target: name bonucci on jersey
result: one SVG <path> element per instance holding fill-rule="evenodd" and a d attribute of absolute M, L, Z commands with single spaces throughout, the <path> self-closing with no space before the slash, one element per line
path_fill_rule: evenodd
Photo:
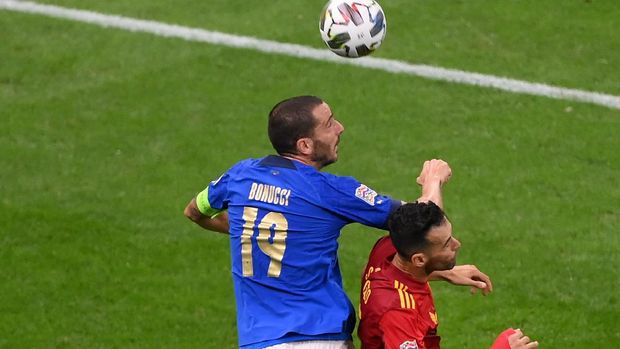
<path fill-rule="evenodd" d="M 289 189 L 283 188 L 276 186 L 253 182 L 248 196 L 248 200 L 254 200 L 272 204 L 275 204 L 285 206 L 289 206 L 289 198 L 291 194 L 291 190 Z"/>

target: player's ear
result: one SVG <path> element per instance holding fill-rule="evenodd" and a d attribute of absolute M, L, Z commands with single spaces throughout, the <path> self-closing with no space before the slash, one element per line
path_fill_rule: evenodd
<path fill-rule="evenodd" d="M 297 149 L 300 154 L 307 155 L 311 155 L 313 151 L 314 144 L 311 138 L 304 137 L 297 140 L 296 145 L 297 145 Z"/>
<path fill-rule="evenodd" d="M 420 268 L 424 267 L 427 261 L 427 258 L 425 254 L 423 253 L 414 253 L 411 257 L 410 262 L 416 267 Z"/>

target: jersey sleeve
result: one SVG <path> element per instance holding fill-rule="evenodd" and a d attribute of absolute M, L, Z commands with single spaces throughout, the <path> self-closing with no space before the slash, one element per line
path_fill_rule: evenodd
<path fill-rule="evenodd" d="M 380 329 L 383 334 L 383 341 L 385 349 L 427 349 L 424 342 L 424 335 L 418 324 L 417 317 L 410 311 L 406 311 L 398 309 L 393 309 L 388 311 L 384 314 L 379 322 Z"/>
<path fill-rule="evenodd" d="M 510 328 L 504 331 L 497 337 L 492 346 L 491 349 L 510 349 L 510 345 L 508 339 L 508 337 L 516 332 L 514 329 Z"/>
<path fill-rule="evenodd" d="M 230 179 L 230 170 L 212 182 L 202 191 L 196 196 L 196 200 L 197 206 L 200 212 L 208 217 L 213 218 L 228 208 L 228 183 Z"/>
<path fill-rule="evenodd" d="M 321 195 L 329 208 L 351 221 L 378 228 L 387 229 L 387 219 L 390 213 L 400 206 L 402 202 L 385 195 L 378 194 L 376 191 L 361 183 L 352 177 L 326 176 Z"/>

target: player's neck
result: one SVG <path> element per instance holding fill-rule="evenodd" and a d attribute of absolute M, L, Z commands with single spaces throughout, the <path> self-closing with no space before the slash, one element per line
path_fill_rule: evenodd
<path fill-rule="evenodd" d="M 427 282 L 429 277 L 423 268 L 416 268 L 412 263 L 407 261 L 403 258 L 397 253 L 392 260 L 392 264 L 397 268 L 402 271 L 408 274 L 415 280 L 421 282 Z"/>
<path fill-rule="evenodd" d="M 316 162 L 305 156 L 296 154 L 280 154 L 281 157 L 286 158 L 291 160 L 295 160 L 301 162 L 305 164 L 313 167 L 320 171 L 323 166 L 322 165 Z"/>

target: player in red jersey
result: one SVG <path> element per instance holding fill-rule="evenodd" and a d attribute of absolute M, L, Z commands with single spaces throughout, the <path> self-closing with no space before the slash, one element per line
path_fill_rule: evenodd
<path fill-rule="evenodd" d="M 363 275 L 360 305 L 360 324 L 358 330 L 363 349 L 439 349 L 440 338 L 437 333 L 438 319 L 433 300 L 432 292 L 428 283 L 434 272 L 451 270 L 455 268 L 457 252 L 461 244 L 452 234 L 452 225 L 438 206 L 430 201 L 405 204 L 395 211 L 389 218 L 390 235 L 379 239 L 370 253 L 369 260 Z M 538 347 L 538 342 L 533 342 L 519 331 L 509 329 L 501 334 L 493 345 L 493 349 L 529 349 Z M 474 266 L 460 266 L 456 268 L 473 268 L 477 271 Z M 490 284 L 488 277 L 485 283 Z"/>

